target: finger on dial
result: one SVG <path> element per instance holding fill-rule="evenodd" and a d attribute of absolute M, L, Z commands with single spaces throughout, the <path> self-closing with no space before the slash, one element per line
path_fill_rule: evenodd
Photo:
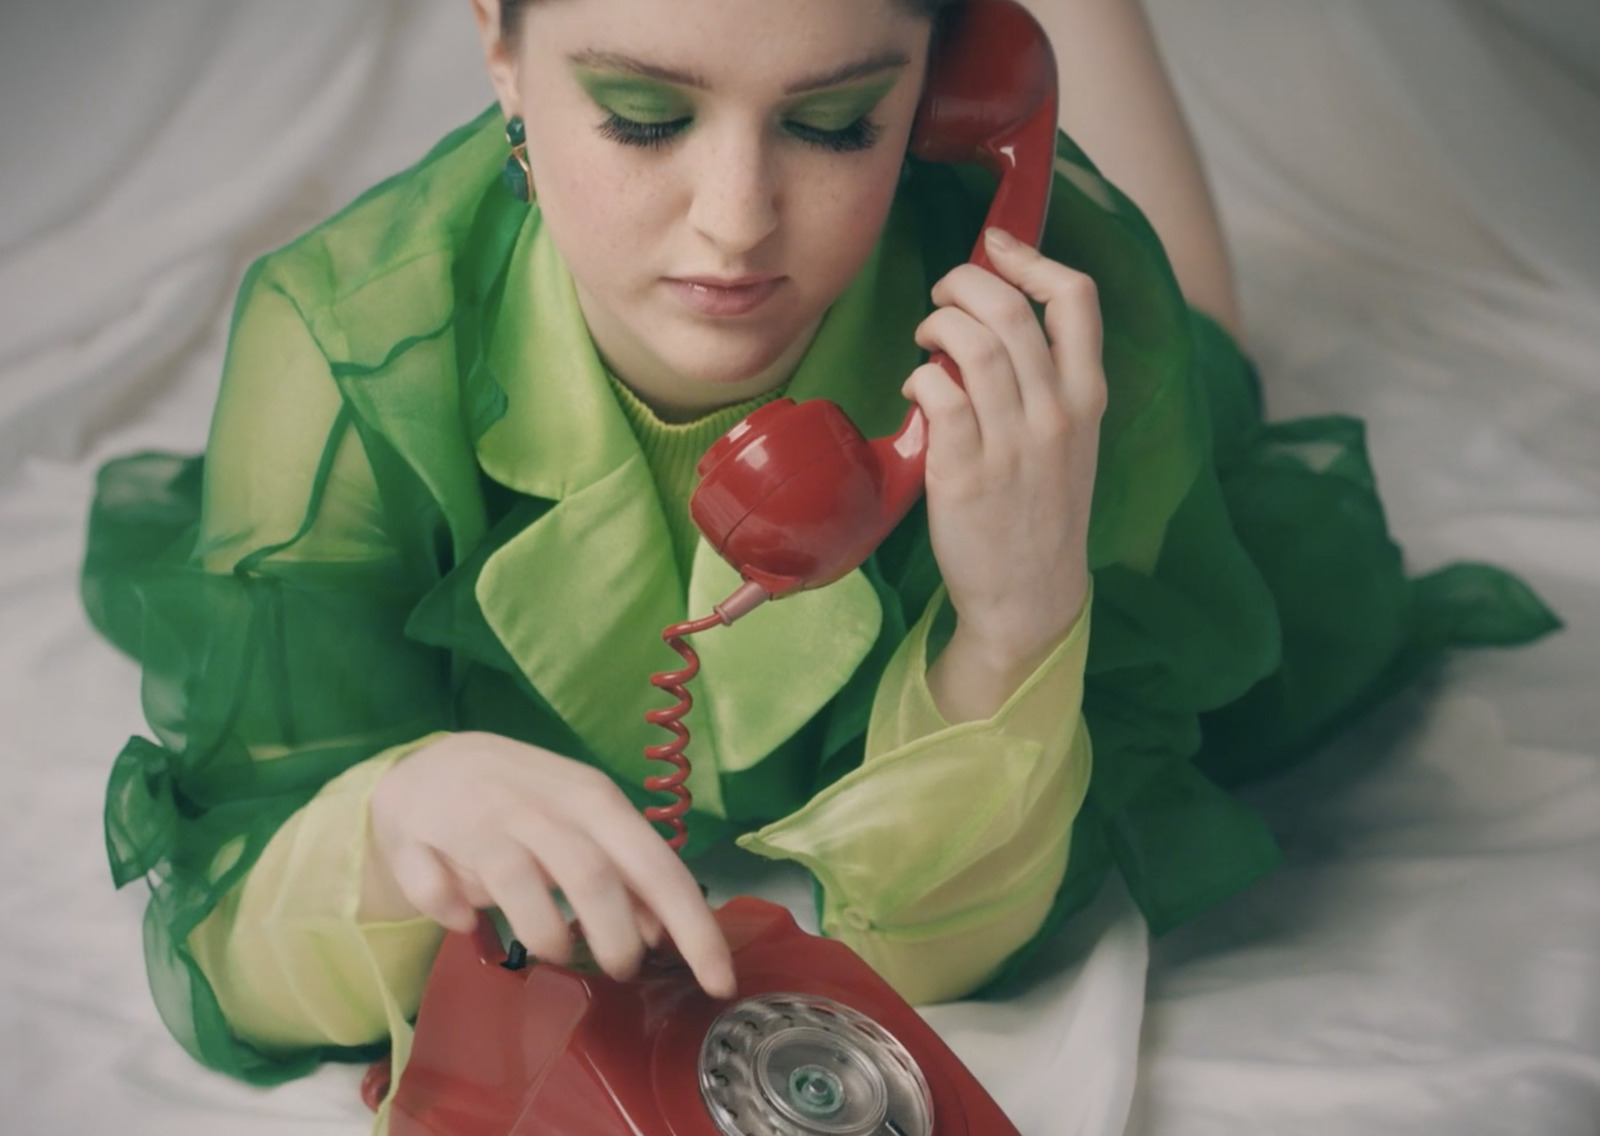
<path fill-rule="evenodd" d="M 630 808 L 629 814 L 638 824 L 619 824 L 607 829 L 611 852 L 624 872 L 632 895 L 659 921 L 662 935 L 669 935 L 703 989 L 714 997 L 732 997 L 736 990 L 731 954 L 725 938 L 694 877 L 677 854 L 646 821 Z"/>

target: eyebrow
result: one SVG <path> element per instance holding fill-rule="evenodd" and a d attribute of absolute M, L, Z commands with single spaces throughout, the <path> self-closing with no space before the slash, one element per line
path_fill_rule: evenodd
<path fill-rule="evenodd" d="M 709 83 L 697 73 L 659 66 L 621 53 L 586 50 L 569 55 L 569 62 L 577 66 L 620 71 L 667 83 L 704 90 L 709 88 Z M 807 77 L 785 88 L 786 95 L 799 94 L 841 85 L 852 80 L 907 66 L 911 60 L 903 53 L 889 50 L 814 76 Z"/>

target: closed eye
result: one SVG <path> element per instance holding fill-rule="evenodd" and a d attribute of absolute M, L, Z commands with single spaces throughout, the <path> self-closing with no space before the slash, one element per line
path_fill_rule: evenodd
<path fill-rule="evenodd" d="M 839 129 L 823 129 L 796 121 L 786 121 L 783 125 L 784 130 L 795 138 L 810 145 L 835 152 L 857 152 L 869 149 L 876 144 L 881 132 L 880 127 L 864 116 Z"/>
<path fill-rule="evenodd" d="M 602 136 L 622 144 L 647 149 L 659 148 L 665 146 L 686 130 L 692 121 L 688 116 L 663 122 L 641 122 L 629 119 L 615 113 L 609 113 L 598 129 Z"/>

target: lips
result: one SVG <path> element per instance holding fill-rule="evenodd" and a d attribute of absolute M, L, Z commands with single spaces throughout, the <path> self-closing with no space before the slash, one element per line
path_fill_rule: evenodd
<path fill-rule="evenodd" d="M 781 287 L 787 278 L 780 276 L 749 276 L 738 278 L 693 277 L 683 278 L 666 278 L 665 284 L 678 300 L 697 314 L 710 317 L 729 318 L 748 314 L 763 306 Z"/>

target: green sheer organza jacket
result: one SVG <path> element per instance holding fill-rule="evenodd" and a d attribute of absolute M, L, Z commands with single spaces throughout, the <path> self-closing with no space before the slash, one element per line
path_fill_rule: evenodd
<path fill-rule="evenodd" d="M 232 418 L 228 449 L 201 460 L 146 454 L 111 464 L 102 473 L 83 580 L 88 611 L 111 638 L 144 663 L 144 704 L 154 738 L 129 740 L 111 773 L 106 835 L 118 885 L 145 875 L 153 888 L 145 925 L 148 965 L 158 1005 L 174 1034 L 205 1063 L 264 1083 L 303 1073 L 322 1057 L 366 1055 L 362 1045 L 263 1046 L 234 1035 L 204 966 L 204 927 L 233 901 L 278 830 L 313 802 L 357 784 L 379 754 L 393 758 L 442 730 L 494 730 L 610 771 L 630 793 L 646 773 L 640 720 L 659 695 L 638 677 L 676 664 L 658 633 L 664 624 L 714 603 L 736 581 L 702 546 L 686 582 L 671 555 L 650 473 L 637 461 L 611 470 L 623 418 L 605 384 L 561 372 L 591 352 L 557 257 L 496 179 L 505 153 L 493 112 L 445 138 L 420 164 L 376 188 L 293 244 L 257 262 L 244 280 L 228 369 L 285 375 L 282 390 L 225 380 L 217 419 Z M 1065 874 L 1040 907 L 1012 967 L 1045 941 L 1115 868 L 1161 933 L 1248 884 L 1278 862 L 1264 822 L 1227 789 L 1244 779 L 1274 772 L 1455 645 L 1526 642 L 1556 623 L 1522 584 L 1489 566 L 1457 565 L 1409 580 L 1388 536 L 1357 422 L 1340 417 L 1264 424 L 1254 374 L 1229 337 L 1185 306 L 1157 239 L 1137 210 L 1063 137 L 1044 247 L 1050 256 L 1094 276 L 1101 297 L 1108 392 L 1090 536 L 1093 606 L 1033 692 L 1065 690 L 1057 747 L 1088 777 L 1084 723 L 1095 750 L 1088 785 L 1065 773 L 1047 783 L 1071 829 Z M 745 833 L 741 843 L 812 866 L 823 885 L 825 929 L 851 914 L 827 908 L 827 858 L 809 855 L 801 835 L 859 772 L 887 689 L 916 691 L 918 669 L 939 649 L 948 621 L 920 508 L 904 521 L 859 573 L 703 639 L 709 692 L 691 723 L 713 760 L 697 774 L 693 850 Z M 918 359 L 910 331 L 926 312 L 928 287 L 967 256 L 993 188 L 980 172 L 911 162 L 882 241 L 788 386 L 791 397 L 834 397 L 870 436 L 892 431 L 905 411 L 898 388 Z M 199 528 L 202 495 L 246 502 L 247 532 Z M 406 927 L 368 929 L 378 952 L 422 952 Z M 972 762 L 1005 760 L 994 724 L 972 730 Z M 907 763 L 907 799 L 922 802 L 939 769 Z M 847 844 L 872 818 L 832 817 L 829 838 Z M 907 847 L 959 846 L 961 819 Z M 305 418 L 267 411 L 303 399 Z M 348 555 L 302 555 L 308 547 L 356 549 Z M 296 335 L 260 334 L 275 318 Z"/>

